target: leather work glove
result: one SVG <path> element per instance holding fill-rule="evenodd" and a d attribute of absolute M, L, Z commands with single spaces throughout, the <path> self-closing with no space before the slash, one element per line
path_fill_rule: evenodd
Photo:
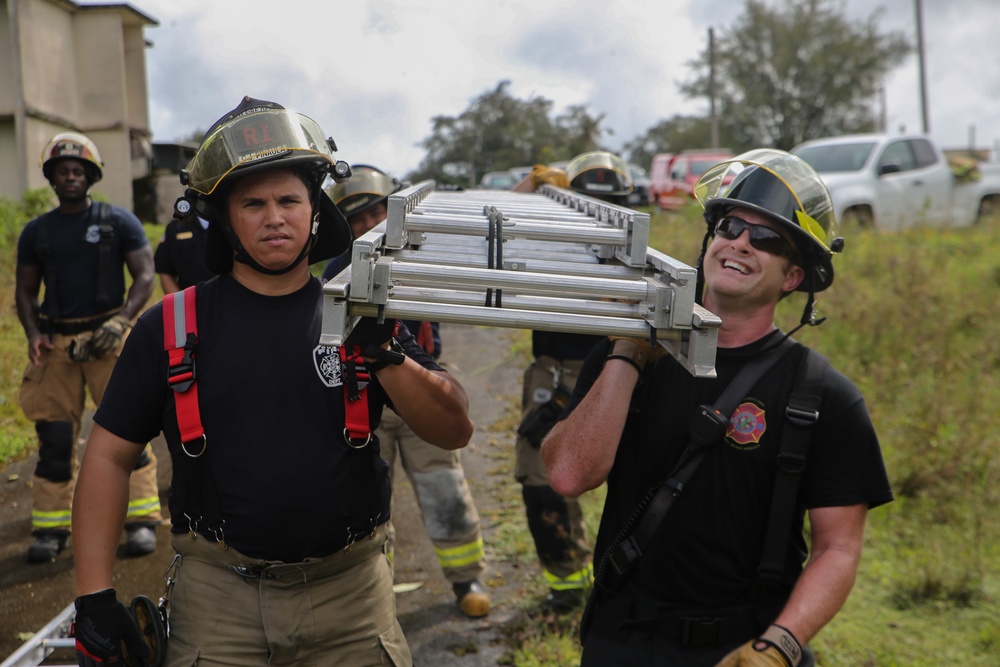
<path fill-rule="evenodd" d="M 79 667 L 99 667 L 103 665 L 128 665 L 135 667 L 145 665 L 150 652 L 132 616 L 124 605 L 116 599 L 116 590 L 112 588 L 79 597 L 75 600 L 76 614 L 72 633 L 76 640 L 76 654 Z"/>
<path fill-rule="evenodd" d="M 645 365 L 665 355 L 667 351 L 660 345 L 651 345 L 649 339 L 634 337 L 625 337 L 609 336 L 612 346 L 607 358 L 619 358 L 628 361 L 641 372 Z"/>
<path fill-rule="evenodd" d="M 716 667 L 797 667 L 802 658 L 802 648 L 798 641 L 791 632 L 784 627 L 773 624 L 758 638 L 750 641 L 737 648 L 726 656 L 718 663 Z"/>
<path fill-rule="evenodd" d="M 90 358 L 98 359 L 102 358 L 113 352 L 119 345 L 127 330 L 132 327 L 131 320 L 121 315 L 116 315 L 95 331 L 90 341 Z"/>
<path fill-rule="evenodd" d="M 540 164 L 534 166 L 529 176 L 536 188 L 544 184 L 549 184 L 561 188 L 568 189 L 570 185 L 567 173 L 562 169 L 550 167 Z"/>

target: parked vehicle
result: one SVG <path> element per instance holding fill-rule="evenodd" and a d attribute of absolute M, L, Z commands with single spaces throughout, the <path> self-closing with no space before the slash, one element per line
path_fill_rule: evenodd
<path fill-rule="evenodd" d="M 519 183 L 531 173 L 533 166 L 524 166 L 522 167 L 518 167 L 512 168 L 508 170 L 514 178 L 515 184 Z"/>
<path fill-rule="evenodd" d="M 480 188 L 486 189 L 511 190 L 517 183 L 513 174 L 508 171 L 492 171 L 484 174 L 480 182 Z"/>
<path fill-rule="evenodd" d="M 812 140 L 798 145 L 791 152 L 806 161 L 820 174 L 830 191 L 838 221 L 855 221 L 864 226 L 876 226 L 881 229 L 894 230 L 920 225 L 944 225 L 967 226 L 976 222 L 980 216 L 1000 205 L 1000 164 L 983 162 L 969 166 L 968 162 L 951 164 L 941 150 L 929 137 L 921 135 L 858 134 Z"/>
<path fill-rule="evenodd" d="M 633 191 L 626 197 L 626 205 L 632 207 L 648 206 L 650 203 L 649 190 L 650 180 L 645 169 L 634 163 L 628 163 L 633 186 Z"/>
<path fill-rule="evenodd" d="M 733 157 L 733 153 L 727 149 L 719 149 L 688 150 L 677 154 L 663 153 L 655 155 L 652 161 L 649 177 L 649 197 L 654 206 L 668 210 L 678 210 L 693 199 L 693 188 L 702 174 L 714 165 Z"/>

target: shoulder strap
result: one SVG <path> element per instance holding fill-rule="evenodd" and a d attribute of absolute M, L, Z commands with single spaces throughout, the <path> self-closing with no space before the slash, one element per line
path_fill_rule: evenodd
<path fill-rule="evenodd" d="M 110 305 L 111 299 L 109 285 L 109 278 L 112 270 L 112 255 L 113 227 L 110 221 L 111 206 L 104 202 L 94 202 L 91 207 L 96 207 L 97 217 L 97 224 L 100 232 L 98 273 L 96 301 L 98 310 L 106 310 Z"/>
<path fill-rule="evenodd" d="M 827 357 L 806 347 L 806 352 L 800 364 L 785 413 L 786 418 L 777 461 L 777 470 L 768 526 L 757 576 L 764 585 L 780 579 L 784 571 L 786 549 L 795 512 L 799 482 L 806 465 L 807 453 L 812 428 L 819 419 L 824 378 L 829 364 Z"/>
<path fill-rule="evenodd" d="M 200 438 L 204 446 L 204 429 L 201 422 L 196 378 L 195 353 L 198 342 L 196 307 L 196 288 L 192 286 L 182 291 L 165 295 L 163 303 L 164 348 L 168 355 L 168 386 L 173 390 L 179 429 L 183 448 Z"/>
<path fill-rule="evenodd" d="M 57 278 L 54 259 L 51 250 L 51 244 L 49 238 L 49 221 L 52 215 L 51 211 L 44 214 L 38 218 L 35 248 L 43 267 L 45 287 L 45 300 L 48 306 L 47 316 L 51 320 L 58 320 L 60 311 L 58 300 Z"/>

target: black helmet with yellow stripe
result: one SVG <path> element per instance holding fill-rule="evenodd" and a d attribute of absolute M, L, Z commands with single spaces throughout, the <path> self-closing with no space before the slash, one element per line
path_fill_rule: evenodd
<path fill-rule="evenodd" d="M 694 189 L 694 196 L 703 206 L 709 234 L 714 234 L 715 224 L 733 207 L 742 207 L 757 211 L 781 224 L 794 240 L 806 276 L 797 290 L 810 293 L 823 291 L 832 284 L 834 276 L 832 257 L 843 249 L 844 241 L 839 235 L 832 201 L 829 192 L 821 178 L 809 164 L 795 156 L 777 149 L 755 149 L 713 166 L 699 180 Z"/>

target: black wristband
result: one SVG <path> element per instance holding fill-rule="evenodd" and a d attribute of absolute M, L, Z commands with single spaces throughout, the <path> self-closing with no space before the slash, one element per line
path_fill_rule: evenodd
<path fill-rule="evenodd" d="M 635 368 L 638 373 L 642 374 L 642 368 L 636 360 L 631 356 L 622 354 L 618 354 L 612 353 L 607 356 L 607 360 L 617 359 L 626 361 Z"/>

